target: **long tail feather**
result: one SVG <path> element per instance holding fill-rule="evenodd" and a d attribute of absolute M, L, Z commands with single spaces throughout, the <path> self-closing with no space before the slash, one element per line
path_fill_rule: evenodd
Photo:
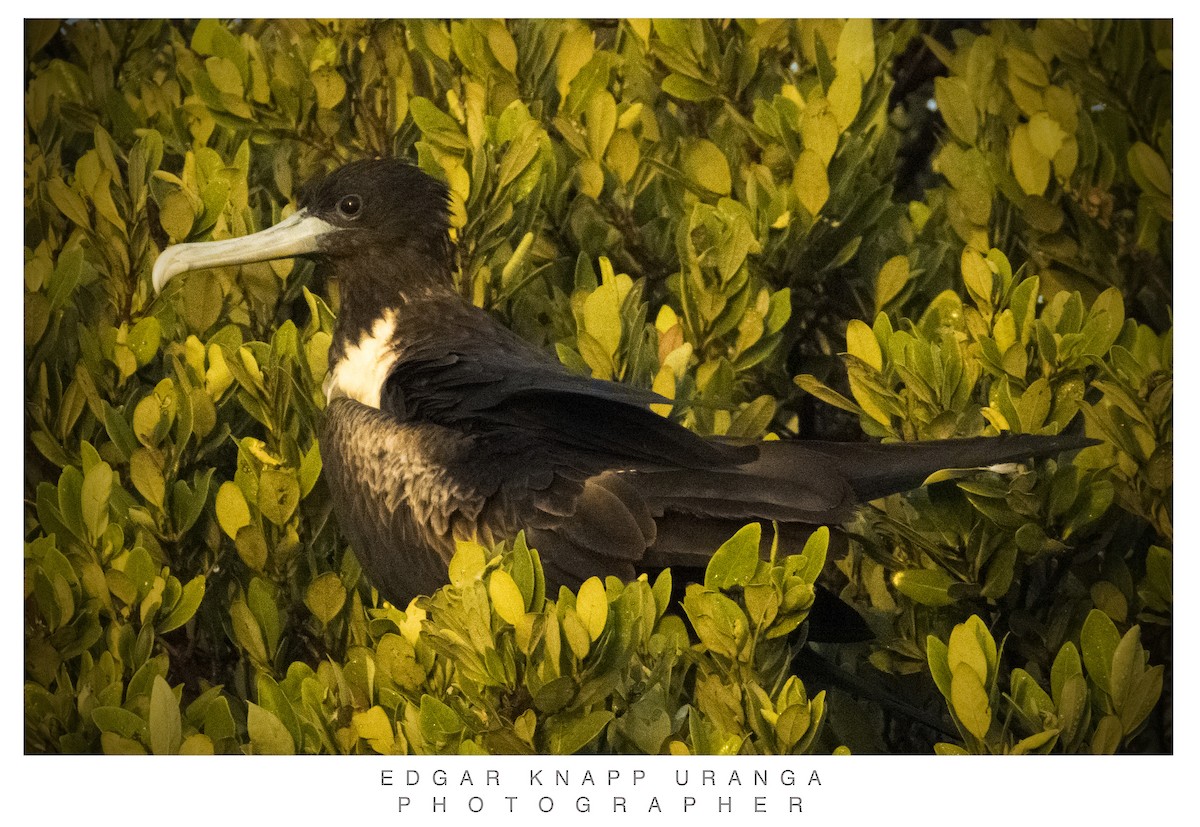
<path fill-rule="evenodd" d="M 839 469 L 860 501 L 867 501 L 918 487 L 931 475 L 941 470 L 978 468 L 1048 456 L 1097 444 L 1095 440 L 1073 435 L 1005 435 L 1005 436 L 899 443 L 840 443 L 804 440 L 795 442 L 764 443 L 764 446 L 798 444 L 808 451 L 815 451 L 837 461 Z"/>

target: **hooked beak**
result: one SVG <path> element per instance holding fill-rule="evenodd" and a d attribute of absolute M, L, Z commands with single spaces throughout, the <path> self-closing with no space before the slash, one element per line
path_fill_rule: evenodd
<path fill-rule="evenodd" d="M 300 210 L 280 223 L 256 233 L 236 239 L 180 244 L 165 249 L 155 262 L 152 278 L 155 292 L 159 293 L 171 278 L 187 271 L 253 263 L 313 253 L 318 251 L 321 236 L 339 229 L 305 210 Z"/>

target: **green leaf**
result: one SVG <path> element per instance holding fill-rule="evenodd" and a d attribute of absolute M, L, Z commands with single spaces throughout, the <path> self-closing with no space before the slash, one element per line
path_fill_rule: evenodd
<path fill-rule="evenodd" d="M 309 448 L 302 457 L 298 474 L 299 480 L 299 490 L 301 498 L 308 496 L 318 480 L 322 467 L 322 461 L 319 448 L 319 440 L 314 440 Z"/>
<path fill-rule="evenodd" d="M 582 584 L 579 589 L 576 604 L 576 610 L 586 629 L 592 641 L 597 640 L 603 632 L 608 621 L 609 607 L 607 596 L 603 583 L 598 577 L 591 577 Z"/>
<path fill-rule="evenodd" d="M 257 676 L 257 692 L 260 705 L 264 710 L 277 717 L 287 730 L 292 739 L 294 744 L 299 744 L 302 740 L 300 725 L 292 705 L 284 691 L 272 677 L 261 671 Z"/>
<path fill-rule="evenodd" d="M 1082 664 L 1078 652 L 1073 643 L 1067 641 L 1059 651 L 1052 665 L 1051 676 L 1051 692 L 1057 706 L 1062 687 L 1071 676 L 1082 675 Z"/>
<path fill-rule="evenodd" d="M 247 702 L 247 728 L 253 753 L 267 755 L 294 755 L 296 746 L 291 734 L 282 722 L 275 714 L 252 702 Z"/>
<path fill-rule="evenodd" d="M 957 582 L 942 570 L 922 569 L 913 569 L 897 572 L 892 577 L 892 582 L 896 589 L 915 602 L 928 606 L 947 606 L 955 602 L 949 593 L 950 586 Z"/>
<path fill-rule="evenodd" d="M 670 73 L 663 81 L 661 85 L 662 90 L 667 94 L 682 100 L 700 102 L 710 100 L 718 97 L 718 93 L 706 83 L 679 73 Z"/>
<path fill-rule="evenodd" d="M 684 610 L 702 644 L 718 654 L 729 659 L 738 659 L 746 640 L 749 629 L 749 621 L 745 614 L 734 601 L 722 594 L 692 583 L 686 591 L 683 603 Z"/>
<path fill-rule="evenodd" d="M 967 663 L 959 663 L 952 671 L 951 691 L 950 696 L 951 704 L 957 718 L 972 735 L 981 740 L 985 737 L 991 725 L 992 713 L 986 690 L 977 673 Z"/>
<path fill-rule="evenodd" d="M 46 183 L 47 193 L 51 202 L 65 216 L 79 226 L 88 229 L 91 225 L 89 213 L 85 201 L 60 178 L 53 178 Z"/>
<path fill-rule="evenodd" d="M 265 640 L 258 622 L 244 601 L 239 600 L 230 605 L 230 617 L 235 641 L 249 654 L 254 661 L 265 664 L 268 656 Z"/>
<path fill-rule="evenodd" d="M 960 262 L 964 283 L 973 301 L 982 309 L 991 310 L 994 285 L 994 274 L 984 258 L 979 252 L 970 247 L 964 247 Z"/>
<path fill-rule="evenodd" d="M 1058 728 L 1043 731 L 1020 740 L 1013 748 L 1011 754 L 1018 755 L 1028 754 L 1037 751 L 1041 751 L 1043 747 L 1050 748 L 1057 739 L 1060 732 Z"/>
<path fill-rule="evenodd" d="M 244 89 L 241 74 L 237 66 L 230 60 L 220 57 L 213 56 L 206 59 L 205 66 L 209 77 L 220 92 L 240 97 L 244 96 Z"/>
<path fill-rule="evenodd" d="M 175 190 L 166 194 L 159 202 L 159 222 L 162 228 L 172 240 L 178 241 L 187 238 L 191 232 L 196 220 L 196 207 L 191 197 L 183 191 Z"/>
<path fill-rule="evenodd" d="M 728 195 L 731 190 L 731 180 L 728 160 L 723 152 L 711 141 L 702 138 L 690 142 L 683 151 L 682 169 L 686 176 L 705 190 L 718 195 Z"/>
<path fill-rule="evenodd" d="M 155 676 L 151 691 L 149 717 L 149 728 L 151 751 L 156 755 L 176 755 L 182 742 L 182 725 L 178 702 L 171 688 L 161 676 Z"/>
<path fill-rule="evenodd" d="M 910 277 L 910 267 L 908 258 L 904 255 L 895 255 L 882 265 L 876 281 L 875 300 L 875 308 L 878 313 L 902 291 L 909 281 Z"/>
<path fill-rule="evenodd" d="M 423 695 L 420 700 L 419 721 L 421 732 L 428 739 L 436 743 L 443 742 L 462 731 L 463 725 L 462 720 L 454 710 L 438 699 L 428 695 Z"/>
<path fill-rule="evenodd" d="M 1120 745 L 1122 727 L 1120 719 L 1115 715 L 1110 714 L 1103 717 L 1098 723 L 1093 733 L 1090 747 L 1093 755 L 1110 755 L 1115 754 Z"/>
<path fill-rule="evenodd" d="M 265 567 L 269 554 L 264 535 L 259 526 L 252 524 L 247 524 L 240 529 L 235 538 L 235 547 L 239 556 L 252 571 L 261 572 Z"/>
<path fill-rule="evenodd" d="M 1127 154 L 1127 162 L 1132 176 L 1143 191 L 1157 194 L 1168 199 L 1172 198 L 1173 186 L 1172 174 L 1161 155 L 1144 142 L 1138 141 L 1131 146 Z"/>
<path fill-rule="evenodd" d="M 455 553 L 452 557 L 449 566 L 449 576 L 451 584 L 461 587 L 481 576 L 487 563 L 487 551 L 480 545 L 472 541 L 457 541 Z"/>
<path fill-rule="evenodd" d="M 514 625 L 518 624 L 524 617 L 527 608 L 525 599 L 515 581 L 509 573 L 503 570 L 498 570 L 493 572 L 488 581 L 488 593 L 495 611 L 505 622 Z"/>
<path fill-rule="evenodd" d="M 728 540 L 712 555 L 706 568 L 704 584 L 708 588 L 727 589 L 748 583 L 757 569 L 760 560 L 761 524 L 755 522 L 744 526 Z"/>
<path fill-rule="evenodd" d="M 496 21 L 486 27 L 485 34 L 489 48 L 499 64 L 510 74 L 515 75 L 518 63 L 518 50 L 513 38 L 503 23 Z"/>
<path fill-rule="evenodd" d="M 811 394 L 827 404 L 857 415 L 862 414 L 862 408 L 853 402 L 822 383 L 813 376 L 805 374 L 794 377 L 794 383 L 807 393 Z"/>
<path fill-rule="evenodd" d="M 104 461 L 90 468 L 84 476 L 81 492 L 81 513 L 84 526 L 93 541 L 101 536 L 108 526 L 110 497 L 113 489 L 113 473 L 111 467 Z"/>
<path fill-rule="evenodd" d="M 862 83 L 857 71 L 852 71 L 848 73 L 839 72 L 828 89 L 827 94 L 829 109 L 840 131 L 845 132 L 850 126 L 858 114 L 862 103 Z"/>
<path fill-rule="evenodd" d="M 211 755 L 215 754 L 213 740 L 206 735 L 201 733 L 194 733 L 184 740 L 180 747 L 179 755 Z"/>
<path fill-rule="evenodd" d="M 858 319 L 851 319 L 847 326 L 846 336 L 848 353 L 877 371 L 883 371 L 883 356 L 881 348 L 873 330 L 864 322 Z"/>
<path fill-rule="evenodd" d="M 148 726 L 146 721 L 136 714 L 120 707 L 112 706 L 101 706 L 92 710 L 91 716 L 93 721 L 102 732 L 113 732 L 125 738 L 145 740 L 148 730 Z"/>
<path fill-rule="evenodd" d="M 465 150 L 470 148 L 470 143 L 455 120 L 440 110 L 431 100 L 415 95 L 409 102 L 410 113 L 418 127 L 426 137 L 445 147 Z"/>
<path fill-rule="evenodd" d="M 1014 174 L 1023 191 L 1029 195 L 1042 195 L 1048 186 L 1050 175 L 1050 160 L 1037 151 L 1032 140 L 1028 124 L 1021 124 L 1014 130 L 1010 144 L 1010 158 Z"/>
<path fill-rule="evenodd" d="M 1140 644 L 1140 627 L 1134 625 L 1123 635 L 1114 652 L 1110 666 L 1110 695 L 1114 706 L 1119 712 L 1124 706 L 1133 683 L 1140 675 L 1142 671 L 1141 656 L 1145 653 Z"/>
<path fill-rule="evenodd" d="M 345 603 L 346 597 L 346 590 L 337 574 L 333 572 L 324 572 L 310 583 L 305 594 L 305 604 L 322 625 L 327 625 L 341 610 Z"/>
<path fill-rule="evenodd" d="M 74 292 L 82 277 L 84 266 L 84 251 L 82 247 L 73 247 L 61 253 L 55 265 L 48 295 L 51 310 L 55 310 L 64 305 Z"/>
<path fill-rule="evenodd" d="M 128 334 L 127 344 L 133 353 L 139 366 L 144 366 L 150 362 L 159 350 L 161 341 L 161 327 L 159 321 L 154 317 L 150 316 L 142 319 L 133 325 Z"/>
<path fill-rule="evenodd" d="M 839 75 L 853 71 L 863 83 L 871 78 L 876 66 L 875 39 L 872 19 L 849 19 L 843 25 L 836 48 L 836 70 Z"/>
<path fill-rule="evenodd" d="M 606 90 L 600 90 L 589 99 L 585 113 L 587 128 L 587 137 L 589 149 L 593 159 L 599 160 L 603 157 L 616 128 L 617 120 L 617 105 L 611 94 Z"/>
<path fill-rule="evenodd" d="M 613 718 L 613 713 L 606 710 L 598 710 L 583 715 L 557 716 L 547 723 L 549 749 L 551 753 L 556 755 L 573 754 L 579 752 L 600 735 Z"/>
<path fill-rule="evenodd" d="M 806 149 L 800 153 L 793 170 L 792 186 L 801 204 L 810 216 L 816 217 L 830 196 L 830 187 L 825 164 L 817 153 L 811 149 Z"/>
<path fill-rule="evenodd" d="M 1133 733 L 1150 714 L 1158 703 L 1163 687 L 1164 667 L 1160 664 L 1142 673 L 1130 687 L 1126 701 L 1120 710 L 1120 715 L 1123 731 L 1127 734 Z"/>
<path fill-rule="evenodd" d="M 202 601 L 206 590 L 206 579 L 202 574 L 190 580 L 183 588 L 179 600 L 166 616 L 156 624 L 157 632 L 164 633 L 171 631 L 187 623 L 194 615 Z"/>
<path fill-rule="evenodd" d="M 617 284 L 613 281 L 605 281 L 584 300 L 583 310 L 584 324 L 587 332 L 601 347 L 606 357 L 611 360 L 616 353 L 620 344 L 622 335 L 621 300 Z"/>
<path fill-rule="evenodd" d="M 1114 621 L 1125 623 L 1128 613 L 1128 603 L 1125 596 L 1116 585 L 1107 581 L 1098 581 L 1090 587 L 1090 595 L 1096 608 L 1102 611 Z"/>
<path fill-rule="evenodd" d="M 294 473 L 289 470 L 267 468 L 260 474 L 258 493 L 258 506 L 263 516 L 278 526 L 283 526 L 294 514 L 300 498 L 299 486 Z"/>
<path fill-rule="evenodd" d="M 235 539 L 242 528 L 249 525 L 252 520 L 247 502 L 239 486 L 232 482 L 224 482 L 218 490 L 215 502 L 216 517 L 221 528 L 230 538 Z"/>
<path fill-rule="evenodd" d="M 381 706 L 376 705 L 363 712 L 354 712 L 352 719 L 354 728 L 360 738 L 367 740 L 373 749 L 382 753 L 390 752 L 395 740 L 395 733 L 387 713 Z"/>
<path fill-rule="evenodd" d="M 820 526 L 807 538 L 799 559 L 802 564 L 796 568 L 795 574 L 807 583 L 815 583 L 824 567 L 827 555 L 830 532 L 827 526 Z"/>
<path fill-rule="evenodd" d="M 1028 125 L 1029 137 L 1034 149 L 1041 155 L 1048 159 L 1053 159 L 1062 147 L 1067 135 L 1060 125 L 1047 112 L 1038 112 L 1031 117 Z"/>
<path fill-rule="evenodd" d="M 637 140 L 629 130 L 619 129 L 612 137 L 606 150 L 605 157 L 605 164 L 615 173 L 622 184 L 628 184 L 636 172 L 641 158 L 641 153 Z"/>
<path fill-rule="evenodd" d="M 957 138 L 969 145 L 974 145 L 978 131 L 978 115 L 969 89 L 965 80 L 959 77 L 938 77 L 934 79 L 935 97 L 939 109 L 948 127 Z"/>
<path fill-rule="evenodd" d="M 1110 679 L 1110 671 L 1113 655 L 1120 641 L 1120 636 L 1112 620 L 1103 612 L 1098 609 L 1092 609 L 1085 620 L 1081 633 L 1081 645 L 1083 662 L 1089 676 L 1101 689 L 1111 694 Z"/>

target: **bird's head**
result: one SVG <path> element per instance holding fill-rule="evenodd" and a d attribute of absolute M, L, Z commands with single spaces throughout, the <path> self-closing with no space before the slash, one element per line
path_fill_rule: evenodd
<path fill-rule="evenodd" d="M 395 159 L 356 161 L 304 186 L 298 194 L 296 213 L 272 227 L 238 239 L 173 245 L 162 252 L 154 265 L 153 285 L 160 292 L 170 279 L 186 271 L 244 264 L 298 256 L 306 256 L 335 262 L 340 270 L 385 273 L 389 263 L 410 260 L 404 270 L 424 273 L 427 278 L 448 280 L 453 264 L 453 246 L 449 236 L 448 193 L 446 186 L 410 163 Z M 374 268 L 364 268 L 360 261 L 365 258 L 375 262 Z"/>

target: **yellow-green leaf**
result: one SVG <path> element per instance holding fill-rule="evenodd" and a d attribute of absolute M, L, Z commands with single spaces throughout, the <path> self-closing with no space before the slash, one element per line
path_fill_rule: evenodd
<path fill-rule="evenodd" d="M 616 128 L 617 116 L 616 102 L 608 91 L 603 89 L 592 95 L 587 104 L 586 114 L 588 147 L 593 158 L 598 160 L 602 158 Z"/>
<path fill-rule="evenodd" d="M 952 675 L 950 699 L 954 711 L 958 719 L 971 734 L 980 739 L 985 737 L 991 724 L 992 713 L 986 690 L 975 671 L 966 664 L 961 663 L 952 669 Z"/>
<path fill-rule="evenodd" d="M 183 190 L 174 190 L 166 195 L 160 203 L 159 216 L 159 221 L 162 227 L 174 241 L 186 238 L 191 231 L 196 217 L 192 201 Z"/>
<path fill-rule="evenodd" d="M 960 260 L 960 264 L 965 285 L 973 300 L 979 305 L 991 308 L 994 278 L 994 274 L 986 261 L 979 252 L 970 247 L 964 247 Z"/>
<path fill-rule="evenodd" d="M 1014 174 L 1023 191 L 1030 195 L 1043 195 L 1048 184 L 1050 176 L 1050 161 L 1034 147 L 1028 124 L 1021 124 L 1014 131 L 1010 144 L 1010 157 Z"/>
<path fill-rule="evenodd" d="M 1172 175 L 1161 155 L 1144 142 L 1138 141 L 1130 149 L 1127 154 L 1127 160 L 1131 174 L 1142 190 L 1159 194 L 1167 198 L 1171 197 L 1173 189 Z"/>
<path fill-rule="evenodd" d="M 328 66 L 323 66 L 312 73 L 311 79 L 316 95 L 319 109 L 331 109 L 343 100 L 346 92 L 346 83 L 338 71 Z"/>
<path fill-rule="evenodd" d="M 156 755 L 172 755 L 177 753 L 182 742 L 182 725 L 178 702 L 171 688 L 163 677 L 155 676 L 151 690 L 149 717 L 149 732 L 152 752 Z"/>
<path fill-rule="evenodd" d="M 910 277 L 910 265 L 906 255 L 896 255 L 884 263 L 877 278 L 876 289 L 876 310 L 880 311 L 903 290 Z"/>
<path fill-rule="evenodd" d="M 603 171 L 599 163 L 593 159 L 585 157 L 578 162 L 575 168 L 578 179 L 579 188 L 582 193 L 594 199 L 599 198 L 602 192 L 604 183 Z"/>
<path fill-rule="evenodd" d="M 294 473 L 289 470 L 266 468 L 259 478 L 258 505 L 262 515 L 278 526 L 284 525 L 294 513 L 299 501 L 299 486 Z"/>
<path fill-rule="evenodd" d="M 457 586 L 462 586 L 480 576 L 485 568 L 487 561 L 486 549 L 476 542 L 472 541 L 457 541 L 455 552 L 449 564 L 449 572 L 450 582 Z"/>
<path fill-rule="evenodd" d="M 684 151 L 683 170 L 689 179 L 708 191 L 720 195 L 728 195 L 731 190 L 731 178 L 728 162 L 724 153 L 713 143 L 705 139 L 698 139 L 688 145 Z"/>
<path fill-rule="evenodd" d="M 346 591 L 338 575 L 333 572 L 325 572 L 310 583 L 305 595 L 305 603 L 316 618 L 324 625 L 329 623 L 340 611 L 344 605 L 346 597 Z"/>
<path fill-rule="evenodd" d="M 946 606 L 954 602 L 949 593 L 949 588 L 954 582 L 950 576 L 941 570 L 913 569 L 894 573 L 892 582 L 896 589 L 917 603 L 928 606 Z"/>
<path fill-rule="evenodd" d="M 1031 142 L 1039 154 L 1048 159 L 1054 158 L 1060 150 L 1067 135 L 1061 126 L 1046 112 L 1038 112 L 1031 117 L 1029 123 L 1029 134 Z"/>
<path fill-rule="evenodd" d="M 605 155 L 605 163 L 617 176 L 622 184 L 628 184 L 636 171 L 640 158 L 640 149 L 636 140 L 631 132 L 625 129 L 618 129 L 613 135 L 609 142 Z"/>
<path fill-rule="evenodd" d="M 215 501 L 215 507 L 218 523 L 224 532 L 232 539 L 236 538 L 239 530 L 250 523 L 251 518 L 248 505 L 240 488 L 234 482 L 224 482 L 219 489 Z"/>
<path fill-rule="evenodd" d="M 486 37 L 490 50 L 502 67 L 510 74 L 516 74 L 518 55 L 517 48 L 512 36 L 502 22 L 494 21 L 486 28 Z"/>
<path fill-rule="evenodd" d="M 830 110 L 840 131 L 845 131 L 855 119 L 861 107 L 862 91 L 862 82 L 856 71 L 839 72 L 828 89 L 827 94 Z"/>
<path fill-rule="evenodd" d="M 947 662 L 950 670 L 955 673 L 960 665 L 965 665 L 975 673 L 981 683 L 988 681 L 990 674 L 988 655 L 979 641 L 971 620 L 955 626 L 951 633 L 948 645 Z"/>
<path fill-rule="evenodd" d="M 615 282 L 609 280 L 598 287 L 584 301 L 583 313 L 585 330 L 603 347 L 605 353 L 610 359 L 616 353 L 621 341 L 622 329 L 618 288 Z"/>
<path fill-rule="evenodd" d="M 598 577 L 591 577 L 582 584 L 579 589 L 576 604 L 576 610 L 590 637 L 594 641 L 599 638 L 604 629 L 607 622 L 609 609 L 606 592 L 603 584 Z"/>
<path fill-rule="evenodd" d="M 876 370 L 882 370 L 883 366 L 882 350 L 871 327 L 859 319 L 853 319 L 848 323 L 846 336 L 847 340 L 847 352 Z"/>
<path fill-rule="evenodd" d="M 841 31 L 836 49 L 836 68 L 838 76 L 853 70 L 863 82 L 870 78 L 875 69 L 875 39 L 872 20 L 868 19 L 852 19 L 846 21 Z"/>
<path fill-rule="evenodd" d="M 805 149 L 799 156 L 794 167 L 792 186 L 801 204 L 809 214 L 815 218 L 829 198 L 830 188 L 825 164 L 813 149 Z"/>
<path fill-rule="evenodd" d="M 241 97 L 244 93 L 243 81 L 237 66 L 232 61 L 222 57 L 213 56 L 206 59 L 205 66 L 208 74 L 214 85 L 221 92 Z"/>
<path fill-rule="evenodd" d="M 55 207 L 69 219 L 80 226 L 86 228 L 90 228 L 90 219 L 86 204 L 80 195 L 66 185 L 62 178 L 52 178 L 46 185 L 48 194 Z"/>
<path fill-rule="evenodd" d="M 286 727 L 274 713 L 250 701 L 247 705 L 247 728 L 254 754 L 283 755 L 295 755 L 295 742 Z"/>
<path fill-rule="evenodd" d="M 507 571 L 498 570 L 492 573 L 488 583 L 488 591 L 493 607 L 498 615 L 507 623 L 515 625 L 523 618 L 526 611 L 525 599 L 515 581 Z"/>
<path fill-rule="evenodd" d="M 822 164 L 827 165 L 833 157 L 837 149 L 839 138 L 839 128 L 835 117 L 823 106 L 819 111 L 809 110 L 805 112 L 801 127 L 801 135 L 804 148 L 812 150 L 816 153 Z"/>
<path fill-rule="evenodd" d="M 235 538 L 235 547 L 242 560 L 254 571 L 261 571 L 266 564 L 268 556 L 266 541 L 260 528 L 255 525 L 246 525 L 240 530 Z"/>
<path fill-rule="evenodd" d="M 961 77 L 937 77 L 934 82 L 936 102 L 946 124 L 953 134 L 965 143 L 974 145 L 978 130 L 978 115 L 967 84 Z"/>

